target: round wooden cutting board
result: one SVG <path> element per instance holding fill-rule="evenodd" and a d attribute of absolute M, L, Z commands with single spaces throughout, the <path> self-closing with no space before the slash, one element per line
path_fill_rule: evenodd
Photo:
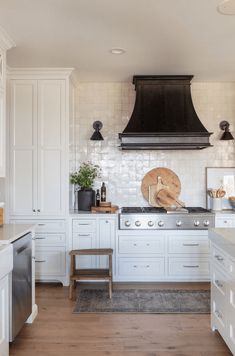
<path fill-rule="evenodd" d="M 151 205 L 156 206 L 160 206 L 167 207 L 167 201 L 169 201 L 169 195 L 173 200 L 178 198 L 180 194 L 181 190 L 181 184 L 179 179 L 177 175 L 171 170 L 167 168 L 162 168 L 161 167 L 150 170 L 144 177 L 142 181 L 141 190 L 144 197 Z M 163 195 L 161 198 L 162 203 L 156 199 L 153 203 L 154 196 L 157 196 L 159 190 L 162 190 L 162 194 L 166 193 L 166 200 L 163 199 Z M 154 192 L 151 200 L 150 198 L 150 189 Z M 152 188 L 149 189 L 150 185 Z M 166 202 L 164 205 L 163 201 Z M 168 195 L 168 200 L 167 198 Z"/>

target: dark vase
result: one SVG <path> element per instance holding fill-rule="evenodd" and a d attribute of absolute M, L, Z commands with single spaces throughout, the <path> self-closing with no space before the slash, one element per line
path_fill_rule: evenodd
<path fill-rule="evenodd" d="M 86 211 L 90 211 L 91 210 L 91 206 L 95 206 L 95 191 L 92 189 L 82 189 L 77 192 L 78 206 L 78 210 Z"/>

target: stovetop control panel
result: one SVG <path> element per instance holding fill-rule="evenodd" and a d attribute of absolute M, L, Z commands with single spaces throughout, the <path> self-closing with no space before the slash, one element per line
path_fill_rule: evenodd
<path fill-rule="evenodd" d="M 207 230 L 207 229 L 215 226 L 215 214 L 207 212 L 209 213 L 195 214 L 133 214 L 130 213 L 126 214 L 119 214 L 119 229 L 131 230 L 135 229 L 142 230 L 140 229 L 146 230 L 153 229 L 161 230 L 174 229 L 181 230 L 185 229 L 202 230 Z"/>

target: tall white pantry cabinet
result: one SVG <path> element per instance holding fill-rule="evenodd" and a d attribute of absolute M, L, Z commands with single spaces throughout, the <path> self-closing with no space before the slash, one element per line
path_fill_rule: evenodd
<path fill-rule="evenodd" d="M 8 76 L 9 112 L 9 125 L 8 129 L 9 145 L 8 187 L 9 215 L 10 222 L 25 223 L 37 223 L 35 242 L 36 246 L 35 258 L 36 270 L 36 279 L 45 280 L 60 280 L 64 285 L 68 283 L 66 275 L 67 230 L 66 218 L 68 214 L 69 204 L 69 123 L 73 112 L 71 103 L 74 93 L 74 88 L 71 78 L 72 69 L 11 69 Z"/>

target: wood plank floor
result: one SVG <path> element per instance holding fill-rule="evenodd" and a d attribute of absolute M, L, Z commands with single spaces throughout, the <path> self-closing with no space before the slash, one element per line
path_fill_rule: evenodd
<path fill-rule="evenodd" d="M 72 314 L 74 302 L 68 300 L 68 288 L 57 285 L 40 284 L 36 287 L 37 302 L 39 309 L 39 314 L 33 325 L 26 325 L 10 348 L 10 356 L 88 356 L 92 355 L 99 356 L 103 355 L 118 356 L 174 356 L 226 356 L 232 355 L 217 332 L 213 333 L 210 329 L 210 319 L 209 315 L 178 314 L 174 315 L 138 314 Z M 196 288 L 206 285 L 192 284 L 181 284 L 182 288 Z M 167 288 L 179 288 L 179 284 L 163 284 Z M 129 284 L 120 287 L 130 287 Z M 162 288 L 160 283 L 157 287 Z"/>

